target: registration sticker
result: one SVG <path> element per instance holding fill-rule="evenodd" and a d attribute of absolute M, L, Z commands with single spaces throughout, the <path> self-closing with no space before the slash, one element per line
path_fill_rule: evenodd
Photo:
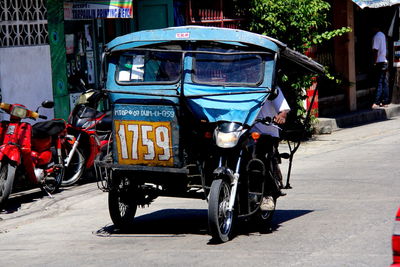
<path fill-rule="evenodd" d="M 188 32 L 184 32 L 180 33 L 176 33 L 176 38 L 179 39 L 186 39 L 190 38 L 190 33 Z"/>

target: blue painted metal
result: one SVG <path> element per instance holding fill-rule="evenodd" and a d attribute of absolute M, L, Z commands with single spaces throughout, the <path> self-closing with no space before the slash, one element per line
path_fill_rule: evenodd
<path fill-rule="evenodd" d="M 184 26 L 180 27 L 174 27 L 156 30 L 150 30 L 131 33 L 120 37 L 116 38 L 106 45 L 109 51 L 115 51 L 127 49 L 149 44 L 153 43 L 157 43 L 165 41 L 210 41 L 232 43 L 240 43 L 252 45 L 262 48 L 277 52 L 279 46 L 285 46 L 284 44 L 274 39 L 261 35 L 241 30 L 233 29 L 211 27 L 191 26 Z"/>
<path fill-rule="evenodd" d="M 213 87 L 209 86 L 202 86 L 190 84 L 186 84 L 184 92 L 188 103 L 192 111 L 196 114 L 199 119 L 211 122 L 226 121 L 237 122 L 245 124 L 252 124 L 256 117 L 262 104 L 265 100 L 268 94 L 266 88 L 264 93 L 259 93 L 260 88 L 247 88 L 243 87 L 235 88 L 224 88 L 220 86 Z M 192 96 L 203 94 L 206 90 L 207 94 L 226 92 L 226 93 L 239 92 L 251 92 L 251 90 L 259 92 L 257 93 L 251 93 L 231 95 L 224 95 L 190 98 Z"/>

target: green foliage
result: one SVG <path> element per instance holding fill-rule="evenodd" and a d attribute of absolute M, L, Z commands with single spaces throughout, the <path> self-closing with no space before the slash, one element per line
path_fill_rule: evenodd
<path fill-rule="evenodd" d="M 316 35 L 313 40 L 311 40 L 314 45 L 320 44 L 333 38 L 337 36 L 340 36 L 351 31 L 351 28 L 347 27 L 342 27 L 342 28 L 324 32 L 321 34 Z"/>
<path fill-rule="evenodd" d="M 311 44 L 313 39 L 328 27 L 328 12 L 331 6 L 327 2 L 320 0 L 252 0 L 249 11 L 251 20 L 249 30 L 273 37 L 287 44 L 292 48 L 301 51 L 305 49 L 308 44 Z"/>
<path fill-rule="evenodd" d="M 323 42 L 351 31 L 351 29 L 347 27 L 332 30 L 329 23 L 331 6 L 328 2 L 321 0 L 251 0 L 249 5 L 248 14 L 249 21 L 248 30 L 275 38 L 285 43 L 291 48 L 303 53 L 310 47 L 323 44 Z M 280 74 L 279 82 L 293 110 L 292 114 L 294 123 L 304 122 L 306 113 L 302 103 L 306 99 L 305 88 L 309 88 L 312 83 L 311 76 L 308 76 L 294 72 Z M 327 77 L 334 81 L 336 78 L 328 73 Z M 306 125 L 308 131 L 311 131 L 310 125 Z M 290 101 L 291 96 L 295 98 Z M 293 89 L 295 90 L 287 90 L 287 88 Z"/>

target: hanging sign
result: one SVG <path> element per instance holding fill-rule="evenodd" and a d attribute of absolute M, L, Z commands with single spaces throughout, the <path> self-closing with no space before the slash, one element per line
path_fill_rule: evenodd
<path fill-rule="evenodd" d="M 133 18 L 133 7 L 132 0 L 118 0 L 114 1 L 106 0 L 101 0 L 95 1 L 64 2 L 64 20 L 77 20 L 94 19 L 117 18 Z"/>
<path fill-rule="evenodd" d="M 377 8 L 391 6 L 396 4 L 400 4 L 400 0 L 353 0 L 353 2 L 362 8 L 368 7 L 369 8 Z"/>

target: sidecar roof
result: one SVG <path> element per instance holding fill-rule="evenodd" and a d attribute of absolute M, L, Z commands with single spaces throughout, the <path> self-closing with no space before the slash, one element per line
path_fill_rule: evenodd
<path fill-rule="evenodd" d="M 266 36 L 242 30 L 215 27 L 193 26 L 182 26 L 180 27 L 173 27 L 161 29 L 140 31 L 124 35 L 116 38 L 107 44 L 106 50 L 111 53 L 116 51 L 127 50 L 144 46 L 168 42 L 187 41 L 202 41 L 217 42 L 235 45 L 248 45 L 254 47 L 258 47 L 262 51 L 280 52 L 281 57 L 288 60 L 305 69 L 314 73 L 324 73 L 323 66 L 304 55 L 287 47 L 287 45 L 273 38 Z"/>
<path fill-rule="evenodd" d="M 197 26 L 182 26 L 180 27 L 173 27 L 161 29 L 140 31 L 115 38 L 114 40 L 107 44 L 107 49 L 112 52 L 115 51 L 128 49 L 148 45 L 166 42 L 187 41 L 210 41 L 227 43 L 258 46 L 258 47 L 276 52 L 278 51 L 278 45 L 285 46 L 284 44 L 269 37 L 241 30 L 224 28 Z"/>

